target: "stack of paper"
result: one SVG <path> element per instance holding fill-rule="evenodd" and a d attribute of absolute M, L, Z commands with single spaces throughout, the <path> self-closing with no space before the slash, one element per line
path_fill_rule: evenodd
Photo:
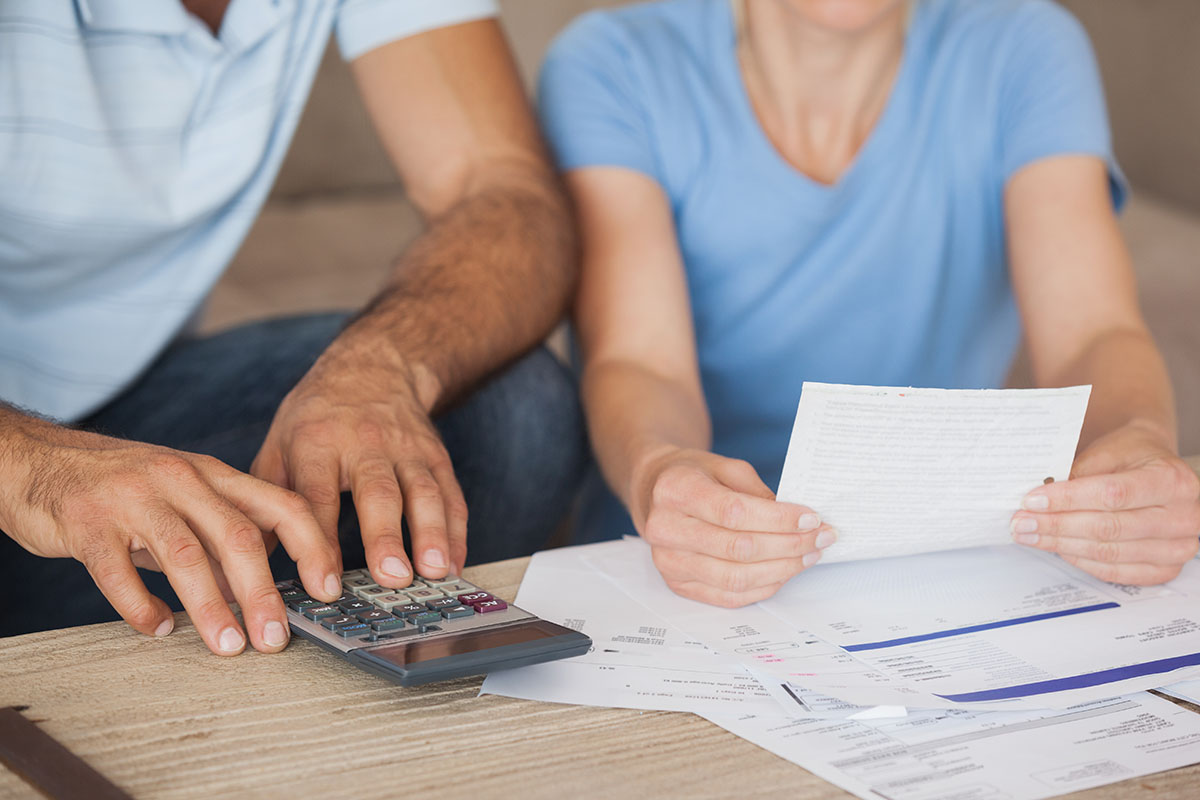
<path fill-rule="evenodd" d="M 1031 392 L 956 392 L 806 385 L 779 495 L 812 506 L 839 529 L 839 540 L 822 563 L 789 582 L 774 598 L 743 609 L 720 609 L 675 596 L 657 573 L 647 543 L 635 538 L 535 555 L 516 600 L 523 608 L 592 636 L 595 646 L 586 656 L 490 675 L 482 691 L 527 699 L 696 713 L 862 797 L 931 800 L 970 797 L 1044 798 L 1200 761 L 1200 714 L 1144 691 L 1170 684 L 1169 693 L 1194 701 L 1200 694 L 1200 558 L 1166 586 L 1143 588 L 1102 583 L 1049 554 L 1009 544 L 1008 521 L 1024 494 L 1047 479 L 1066 479 L 1086 405 L 1088 387 Z"/>

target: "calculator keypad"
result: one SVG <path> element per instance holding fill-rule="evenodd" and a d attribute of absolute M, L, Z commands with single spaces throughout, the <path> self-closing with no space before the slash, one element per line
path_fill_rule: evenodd
<path fill-rule="evenodd" d="M 341 639 L 367 642 L 386 641 L 399 637 L 451 631 L 478 616 L 508 609 L 508 604 L 476 586 L 453 575 L 440 579 L 416 578 L 410 586 L 399 589 L 383 587 L 375 583 L 367 570 L 354 570 L 343 574 L 344 595 L 332 603 L 326 604 L 307 595 L 300 581 L 283 581 L 275 585 L 289 609 Z"/>

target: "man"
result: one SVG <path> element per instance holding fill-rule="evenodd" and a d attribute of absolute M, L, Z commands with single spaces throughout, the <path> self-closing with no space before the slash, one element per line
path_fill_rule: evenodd
<path fill-rule="evenodd" d="M 135 4 L 119 0 L 12 0 L 0 6 L 0 404 L 0 531 L 0 583 L 8 601 L 0 607 L 0 635 L 105 619 L 110 605 L 141 633 L 162 636 L 173 629 L 164 583 L 134 568 L 160 569 L 212 652 L 278 651 L 289 641 L 285 610 L 274 588 L 267 555 L 278 538 L 277 571 L 293 560 L 307 591 L 325 601 L 341 595 L 338 526 L 341 493 L 351 493 L 367 565 L 380 585 L 405 587 L 414 572 L 436 578 L 462 569 L 467 553 L 467 504 L 473 508 L 472 551 L 476 558 L 512 556 L 539 546 L 566 509 L 582 467 L 583 443 L 576 402 L 566 372 L 542 349 L 494 376 L 537 344 L 561 316 L 574 279 L 574 243 L 567 207 L 550 170 L 490 0 L 173 0 Z M 388 287 L 354 318 L 324 315 L 261 323 L 203 340 L 180 335 L 252 225 L 288 146 L 331 29 L 352 68 L 376 129 L 428 228 L 397 261 Z M 245 629 L 236 619 L 226 600 L 239 601 Z"/>

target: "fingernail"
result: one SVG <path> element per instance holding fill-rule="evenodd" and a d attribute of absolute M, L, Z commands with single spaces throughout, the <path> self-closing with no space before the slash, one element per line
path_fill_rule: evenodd
<path fill-rule="evenodd" d="M 1025 495 L 1023 502 L 1024 509 L 1039 511 L 1049 509 L 1049 502 L 1048 498 L 1045 494 L 1037 493 Z"/>
<path fill-rule="evenodd" d="M 244 646 L 244 640 L 240 631 L 232 626 L 223 630 L 219 637 L 218 646 L 222 653 L 235 653 L 241 650 Z"/>
<path fill-rule="evenodd" d="M 425 552 L 422 560 L 425 565 L 436 568 L 443 568 L 447 564 L 445 555 L 439 549 L 430 549 Z"/>
<path fill-rule="evenodd" d="M 399 579 L 407 578 L 410 574 L 409 570 L 400 558 L 393 556 L 388 556 L 383 559 L 381 563 L 381 570 L 385 573 Z M 426 559 L 428 562 L 428 553 Z"/>
<path fill-rule="evenodd" d="M 815 540 L 816 548 L 823 549 L 834 543 L 838 539 L 835 531 L 831 529 L 827 529 L 818 534 Z"/>
<path fill-rule="evenodd" d="M 806 512 L 799 517 L 798 522 L 798 529 L 801 531 L 810 531 L 816 529 L 820 524 L 820 517 L 814 513 Z"/>
<path fill-rule="evenodd" d="M 1014 540 L 1018 543 L 1026 545 L 1035 545 L 1039 540 L 1039 535 L 1035 533 L 1022 533 L 1014 535 Z"/>
<path fill-rule="evenodd" d="M 328 595 L 336 597 L 341 595 L 342 586 L 339 577 L 333 574 L 331 574 L 326 577 L 324 584 L 324 589 Z"/>
<path fill-rule="evenodd" d="M 806 554 L 803 558 L 802 561 L 804 567 L 810 567 L 817 563 L 821 558 L 821 551 L 817 551 Z"/>
<path fill-rule="evenodd" d="M 1036 518 L 1028 517 L 1015 517 L 1011 524 L 1011 531 L 1015 534 L 1032 533 L 1037 531 L 1038 525 Z"/>
<path fill-rule="evenodd" d="M 271 620 L 265 624 L 263 632 L 263 640 L 266 645 L 273 647 L 277 647 L 285 645 L 288 640 L 286 629 L 279 621 Z"/>
<path fill-rule="evenodd" d="M 155 629 L 154 636 L 159 637 L 164 637 L 171 633 L 174 626 L 174 622 L 173 618 L 167 618 Z"/>

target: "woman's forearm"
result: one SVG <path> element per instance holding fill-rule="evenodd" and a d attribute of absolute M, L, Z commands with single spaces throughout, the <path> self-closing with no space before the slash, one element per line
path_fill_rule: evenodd
<path fill-rule="evenodd" d="M 1103 435 L 1129 424 L 1142 425 L 1157 436 L 1173 451 L 1177 449 L 1177 431 L 1174 404 L 1168 374 L 1160 352 L 1147 331 L 1130 328 L 1120 328 L 1106 331 L 1096 336 L 1067 367 L 1044 382 L 1048 385 L 1092 384 L 1093 388 L 1080 444 L 1081 449 Z"/>
<path fill-rule="evenodd" d="M 644 516 L 647 498 L 639 496 L 644 475 L 658 458 L 677 449 L 709 449 L 711 442 L 711 426 L 706 406 L 699 391 L 633 362 L 612 360 L 587 366 L 583 374 L 582 393 L 593 447 L 606 480 L 631 513 L 639 529 Z"/>

